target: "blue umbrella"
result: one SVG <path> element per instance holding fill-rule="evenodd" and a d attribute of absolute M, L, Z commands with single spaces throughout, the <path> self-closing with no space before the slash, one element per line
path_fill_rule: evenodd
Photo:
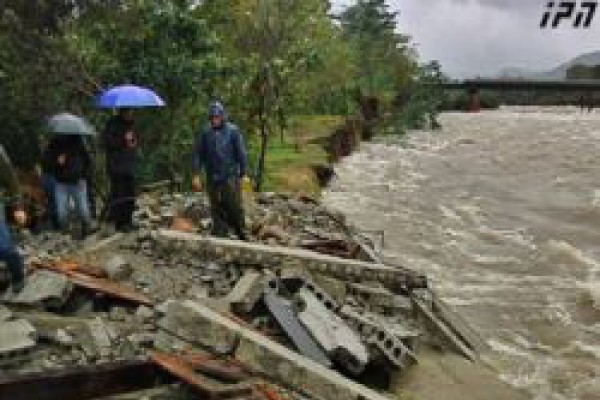
<path fill-rule="evenodd" d="M 100 108 L 131 108 L 154 107 L 161 107 L 165 106 L 165 102 L 153 91 L 146 88 L 133 85 L 122 85 L 111 88 L 105 91 L 98 96 L 96 100 L 96 106 Z"/>

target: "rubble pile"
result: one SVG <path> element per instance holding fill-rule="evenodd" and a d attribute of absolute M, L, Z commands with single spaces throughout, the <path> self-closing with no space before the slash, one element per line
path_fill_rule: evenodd
<path fill-rule="evenodd" d="M 250 231 L 250 236 L 253 241 L 267 244 L 306 248 L 348 258 L 356 258 L 362 249 L 356 241 L 358 233 L 346 224 L 343 214 L 326 209 L 314 199 L 306 196 L 294 196 L 278 193 L 261 193 L 251 202 L 245 204 L 247 225 Z M 141 199 L 139 208 L 135 215 L 138 225 L 145 230 L 172 227 L 183 219 L 191 222 L 193 232 L 205 234 L 210 233 L 210 211 L 206 197 L 198 194 L 183 194 L 178 193 L 159 196 L 146 196 Z"/>
<path fill-rule="evenodd" d="M 0 369 L 13 374 L 61 372 L 72 368 L 108 368 L 105 374 L 123 375 L 123 368 L 157 368 L 169 374 L 148 382 L 168 389 L 170 398 L 201 393 L 209 398 L 286 399 L 386 399 L 370 387 L 370 373 L 392 376 L 418 362 L 418 346 L 451 341 L 452 350 L 474 353 L 456 332 L 435 316 L 436 310 L 425 277 L 405 269 L 357 259 L 373 253 L 340 218 L 309 199 L 270 194 L 260 196 L 247 215 L 253 234 L 251 243 L 206 236 L 210 228 L 208 206 L 201 196 L 176 194 L 143 198 L 135 215 L 140 230 L 127 234 L 100 233 L 83 243 L 55 233 L 26 237 L 24 247 L 30 267 L 26 288 L 19 294 L 5 293 L 0 305 Z M 180 217 L 189 220 L 194 228 L 191 233 L 167 229 Z M 430 326 L 414 316 L 420 312 L 440 327 L 433 335 Z M 309 250 L 308 241 L 317 241 L 326 254 Z M 347 244 L 343 256 L 333 242 Z"/>

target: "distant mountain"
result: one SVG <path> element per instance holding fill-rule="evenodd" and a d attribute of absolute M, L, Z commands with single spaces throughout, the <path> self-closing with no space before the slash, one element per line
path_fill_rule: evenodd
<path fill-rule="evenodd" d="M 550 80 L 557 80 L 566 79 L 567 70 L 574 65 L 584 65 L 589 66 L 600 65 L 600 51 L 597 51 L 581 55 L 567 62 L 566 62 L 551 70 L 543 72 L 519 68 L 507 68 L 503 69 L 499 72 L 498 77 L 503 78 L 524 78 Z"/>

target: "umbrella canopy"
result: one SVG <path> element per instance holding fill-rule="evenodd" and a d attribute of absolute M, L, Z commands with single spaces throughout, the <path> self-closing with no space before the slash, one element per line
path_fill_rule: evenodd
<path fill-rule="evenodd" d="M 92 125 L 83 118 L 69 113 L 61 113 L 49 118 L 48 122 L 47 122 L 50 133 L 60 135 L 95 135 L 96 132 Z"/>
<path fill-rule="evenodd" d="M 105 91 L 98 96 L 96 100 L 96 106 L 100 108 L 131 108 L 154 107 L 163 107 L 166 103 L 153 91 L 146 88 L 133 85 L 122 85 L 111 88 Z"/>

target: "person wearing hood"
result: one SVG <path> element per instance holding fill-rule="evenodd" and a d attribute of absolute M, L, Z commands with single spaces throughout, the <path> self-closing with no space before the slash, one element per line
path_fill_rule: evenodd
<path fill-rule="evenodd" d="M 9 158 L 1 144 L 0 146 L 0 260 L 6 263 L 8 269 L 10 274 L 12 291 L 16 293 L 20 291 L 24 287 L 25 281 L 25 271 L 23 259 L 12 240 L 5 213 L 5 206 L 6 202 L 12 202 L 13 208 L 13 218 L 16 223 L 23 226 L 27 223 L 27 215 L 20 205 L 19 186 L 18 180 Z"/>
<path fill-rule="evenodd" d="M 118 111 L 120 112 L 109 120 L 102 134 L 103 145 L 106 153 L 107 171 L 110 183 L 109 215 L 118 231 L 130 231 L 133 227 L 133 213 L 135 209 L 136 195 L 136 181 L 135 177 L 138 159 L 138 142 L 135 130 L 135 121 L 132 109 L 123 108 Z"/>
<path fill-rule="evenodd" d="M 227 120 L 224 106 L 219 102 L 210 103 L 208 114 L 209 122 L 197 137 L 193 149 L 193 167 L 192 190 L 197 192 L 202 190 L 202 181 L 199 174 L 204 171 L 211 212 L 212 224 L 212 235 L 220 237 L 227 237 L 231 228 L 240 240 L 246 240 L 245 227 L 245 219 L 241 199 L 240 180 L 246 176 L 247 156 L 243 137 L 237 126 Z"/>

